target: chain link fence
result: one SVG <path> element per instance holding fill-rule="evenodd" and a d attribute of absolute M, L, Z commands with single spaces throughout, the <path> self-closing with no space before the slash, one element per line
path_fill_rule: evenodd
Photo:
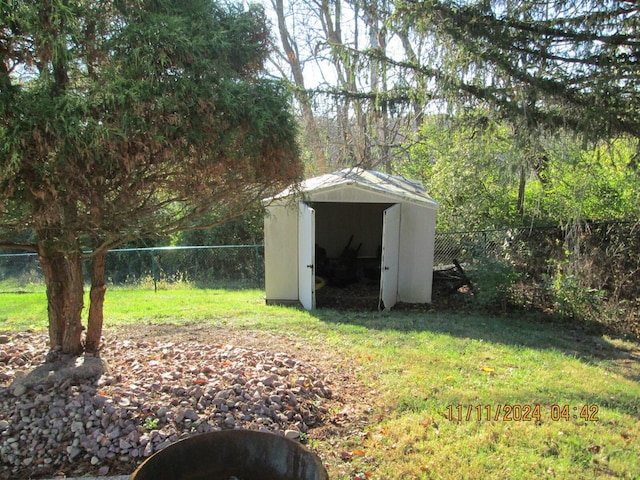
<path fill-rule="evenodd" d="M 440 232 L 436 234 L 434 253 L 434 269 L 450 268 L 454 259 L 463 264 L 469 264 L 486 259 L 515 261 L 529 255 L 533 252 L 537 255 L 544 252 L 545 260 L 555 259 L 563 250 L 565 232 L 557 227 L 518 227 L 520 228 L 498 229 L 457 232 Z"/>
<path fill-rule="evenodd" d="M 467 264 L 481 257 L 496 257 L 501 255 L 502 248 L 509 234 L 507 230 L 485 230 L 483 231 L 453 232 L 447 232 L 437 233 L 435 238 L 434 257 L 434 268 L 439 269 L 451 267 L 454 259 L 463 264 Z"/>
<path fill-rule="evenodd" d="M 450 268 L 454 259 L 464 266 L 469 266 L 478 260 L 489 259 L 508 262 L 532 280 L 537 281 L 550 274 L 568 259 L 578 265 L 581 278 L 589 274 L 589 283 L 594 288 L 607 290 L 617 296 L 636 300 L 640 283 L 640 221 L 628 222 L 606 222 L 583 224 L 568 228 L 547 227 L 502 229 L 460 232 L 440 232 L 436 234 L 434 266 L 436 270 Z M 157 288 L 169 284 L 184 283 L 195 287 L 260 288 L 264 287 L 264 245 L 248 245 L 188 246 L 135 248 L 124 248 L 111 251 L 107 254 L 106 273 L 109 286 L 136 286 L 144 288 Z M 36 254 L 22 254 L 9 251 L 0 251 L 0 292 L 21 290 L 25 285 L 43 284 L 40 266 Z"/>
<path fill-rule="evenodd" d="M 434 267 L 436 271 L 451 268 L 454 259 L 465 267 L 474 268 L 474 264 L 490 261 L 503 262 L 510 265 L 521 274 L 524 281 L 532 285 L 548 282 L 550 278 L 565 278 L 574 277 L 585 290 L 599 291 L 609 300 L 636 303 L 640 302 L 640 220 L 622 222 L 595 222 L 570 225 L 563 228 L 555 227 L 515 228 L 496 230 L 444 233 L 438 233 L 435 240 Z"/>
<path fill-rule="evenodd" d="M 172 284 L 183 284 L 195 287 L 260 288 L 264 287 L 264 252 L 263 245 L 224 245 L 220 246 L 192 246 L 129 248 L 116 249 L 108 252 L 106 259 L 106 278 L 109 286 L 132 286 L 157 289 Z M 36 254 L 25 254 L 5 253 L 0 253 L 0 292 L 17 291 L 31 285 L 43 285 L 44 281 L 40 265 Z M 90 272 L 87 258 L 84 272 Z"/>

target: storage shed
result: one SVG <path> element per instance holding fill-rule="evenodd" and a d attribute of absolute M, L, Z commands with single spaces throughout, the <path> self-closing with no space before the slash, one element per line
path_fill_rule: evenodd
<path fill-rule="evenodd" d="M 420 182 L 369 170 L 354 168 L 336 172 L 309 179 L 265 200 L 267 212 L 265 219 L 265 278 L 266 300 L 268 304 L 301 304 L 307 311 L 316 307 L 316 288 L 344 288 L 358 281 L 375 289 L 378 308 L 391 309 L 398 301 L 410 303 L 431 303 L 433 260 L 437 202 L 429 196 Z"/>

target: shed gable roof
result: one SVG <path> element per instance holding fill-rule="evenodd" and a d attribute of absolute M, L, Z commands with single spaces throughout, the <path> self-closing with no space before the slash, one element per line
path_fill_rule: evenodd
<path fill-rule="evenodd" d="M 309 195 L 315 193 L 326 192 L 354 186 L 380 194 L 402 200 L 428 204 L 434 207 L 438 206 L 437 202 L 429 196 L 421 182 L 372 170 L 366 170 L 359 168 L 349 168 L 305 180 L 301 184 L 289 187 L 280 193 L 273 197 L 273 199 L 282 199 L 296 194 Z"/>

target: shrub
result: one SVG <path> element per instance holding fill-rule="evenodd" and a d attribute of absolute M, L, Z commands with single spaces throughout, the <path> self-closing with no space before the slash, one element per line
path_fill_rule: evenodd
<path fill-rule="evenodd" d="M 551 275 L 546 275 L 543 280 L 548 297 L 552 303 L 554 313 L 561 318 L 588 321 L 599 321 L 599 313 L 604 303 L 605 291 L 589 287 L 588 276 L 580 274 L 580 266 L 566 259 L 556 263 L 555 272 Z"/>
<path fill-rule="evenodd" d="M 473 267 L 469 275 L 474 287 L 474 303 L 485 308 L 506 310 L 507 306 L 514 303 L 513 291 L 513 287 L 520 277 L 520 275 L 510 263 L 490 258 L 481 258 L 474 262 Z"/>

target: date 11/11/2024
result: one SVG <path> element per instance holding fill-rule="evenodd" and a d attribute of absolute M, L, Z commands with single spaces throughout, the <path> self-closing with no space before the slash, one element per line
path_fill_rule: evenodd
<path fill-rule="evenodd" d="M 562 405 L 541 406 L 536 404 L 490 405 L 447 405 L 445 417 L 452 421 L 541 421 L 547 419 L 554 421 L 567 421 L 571 420 L 598 421 L 599 406 L 594 404 L 590 405 L 586 404 L 578 406 Z"/>

